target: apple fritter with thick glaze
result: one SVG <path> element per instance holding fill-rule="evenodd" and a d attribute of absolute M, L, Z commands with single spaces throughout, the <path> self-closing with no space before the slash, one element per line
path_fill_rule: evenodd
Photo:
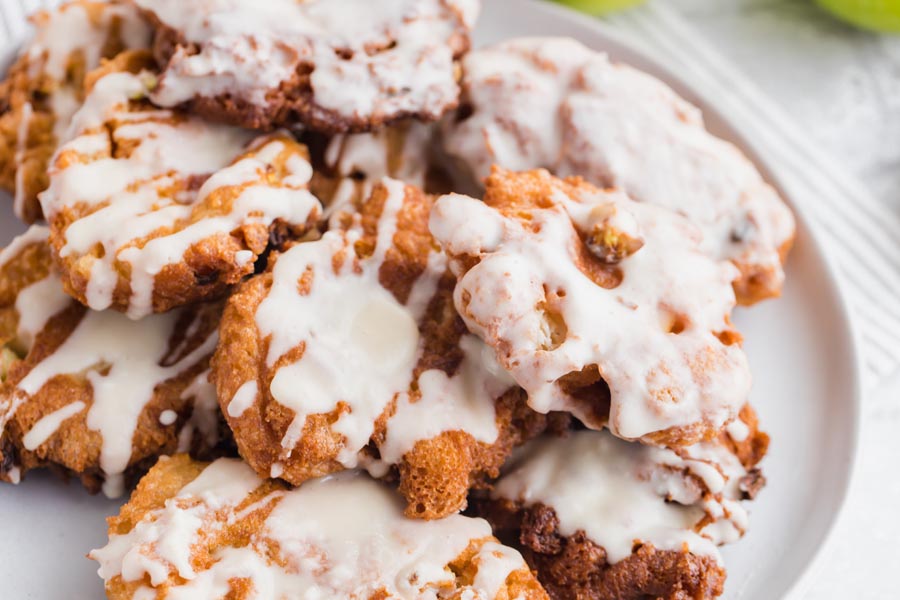
<path fill-rule="evenodd" d="M 736 302 L 731 283 L 737 269 L 729 263 L 712 259 L 700 248 L 701 233 L 686 218 L 658 206 L 635 202 L 617 190 L 601 190 L 577 178 L 559 180 L 543 170 L 514 173 L 497 168 L 488 180 L 484 202 L 456 194 L 439 198 L 431 215 L 430 230 L 452 259 L 459 280 L 454 293 L 455 305 L 468 327 L 495 351 L 499 361 L 528 393 L 530 406 L 539 412 L 569 411 L 591 428 L 608 427 L 615 436 L 661 445 L 685 445 L 716 436 L 746 402 L 750 386 L 749 365 L 729 316 Z"/>
<path fill-rule="evenodd" d="M 262 480 L 243 462 L 224 458 L 210 464 L 194 462 L 184 455 L 162 459 L 145 477 L 119 515 L 109 519 L 109 544 L 89 555 L 100 563 L 99 571 L 111 600 L 198 598 L 245 600 L 264 598 L 291 600 L 309 598 L 384 600 L 407 598 L 430 598 L 450 600 L 547 600 L 545 593 L 518 552 L 498 543 L 485 520 L 457 515 L 427 522 L 404 517 L 402 499 L 392 490 L 356 471 L 310 481 L 292 491 L 276 480 Z"/>
<path fill-rule="evenodd" d="M 263 11 L 255 0 L 133 0 L 157 26 L 155 51 L 163 70 L 151 98 L 157 105 L 169 107 L 183 106 L 204 117 L 248 127 L 267 129 L 299 125 L 328 133 L 368 131 L 410 116 L 431 122 L 458 104 L 457 58 L 469 48 L 469 34 L 480 7 L 480 0 L 383 0 L 374 4 L 368 0 L 276 0 L 268 2 Z"/>
<path fill-rule="evenodd" d="M 23 48 L 0 86 L 0 185 L 14 196 L 15 215 L 28 222 L 33 222 L 42 216 L 38 195 L 48 184 L 46 170 L 52 155 L 59 144 L 65 141 L 70 120 L 84 99 L 84 80 L 87 72 L 98 67 L 103 59 L 111 58 L 125 49 L 150 48 L 151 30 L 135 8 L 118 2 L 101 2 L 76 0 L 51 11 L 41 11 L 31 18 L 35 28 L 34 36 Z"/>
<path fill-rule="evenodd" d="M 241 454 L 258 473 L 299 484 L 310 478 L 360 466 L 380 475 L 399 476 L 401 491 L 409 502 L 408 515 L 423 518 L 441 517 L 464 508 L 469 488 L 496 474 L 513 447 L 545 426 L 547 419 L 526 408 L 523 393 L 494 361 L 492 352 L 476 337 L 468 333 L 452 304 L 453 277 L 446 269 L 446 259 L 428 232 L 427 223 L 433 199 L 412 186 L 385 177 L 358 210 L 339 213 L 332 220 L 336 225 L 319 240 L 300 243 L 273 258 L 269 271 L 243 283 L 227 303 L 220 333 L 222 339 L 212 365 L 221 408 L 233 431 Z"/>
<path fill-rule="evenodd" d="M 216 343 L 221 304 L 203 304 L 135 321 L 115 311 L 96 312 L 85 308 L 65 294 L 59 276 L 52 264 L 45 227 L 34 226 L 0 253 L 0 332 L 3 382 L 0 386 L 0 480 L 16 483 L 31 469 L 49 467 L 79 478 L 89 490 L 117 496 L 161 455 L 190 450 L 200 456 L 210 456 L 227 430 L 220 419 L 214 390 L 208 380 L 208 362 Z"/>
<path fill-rule="evenodd" d="M 613 63 L 604 53 L 596 52 L 570 38 L 516 38 L 470 52 L 463 60 L 463 95 L 458 113 L 445 120 L 443 147 L 472 178 L 487 177 L 493 164 L 512 170 L 545 168 L 559 176 L 581 176 L 598 186 L 618 186 L 637 201 L 666 207 L 690 218 L 703 232 L 701 247 L 715 259 L 732 261 L 738 268 L 733 284 L 740 304 L 748 304 L 779 295 L 784 279 L 783 264 L 796 232 L 791 211 L 776 191 L 737 147 L 711 134 L 705 127 L 701 112 L 656 78 L 623 64 Z"/>
<path fill-rule="evenodd" d="M 270 247 L 270 238 L 298 237 L 316 224 L 322 208 L 307 188 L 313 173 L 306 148 L 284 132 L 256 138 L 252 132 L 206 122 L 173 111 L 157 109 L 146 100 L 147 90 L 155 78 L 145 53 L 124 53 L 89 77 L 91 87 L 83 106 L 72 120 L 73 137 L 58 150 L 50 170 L 50 186 L 40 199 L 51 230 L 50 240 L 68 292 L 95 311 L 111 307 L 135 318 L 224 295 L 232 285 L 253 272 L 256 259 Z"/>
<path fill-rule="evenodd" d="M 621 441 L 605 432 L 584 430 L 571 433 L 566 437 L 546 437 L 528 443 L 513 460 L 491 494 L 474 502 L 472 513 L 489 519 L 501 540 L 520 549 L 553 599 L 642 600 L 649 597 L 667 600 L 705 600 L 722 595 L 726 572 L 716 546 L 737 541 L 749 526 L 744 501 L 754 498 L 765 482 L 757 465 L 767 450 L 769 436 L 759 431 L 755 413 L 747 404 L 736 421 L 718 439 L 674 451 Z"/>

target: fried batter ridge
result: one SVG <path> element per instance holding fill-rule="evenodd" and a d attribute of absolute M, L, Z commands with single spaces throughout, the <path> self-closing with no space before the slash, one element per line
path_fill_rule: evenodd
<path fill-rule="evenodd" d="M 507 468 L 489 498 L 475 501 L 473 513 L 488 519 L 501 539 L 520 549 L 552 597 L 561 599 L 640 600 L 649 597 L 671 600 L 703 600 L 721 595 L 726 573 L 716 546 L 734 542 L 746 531 L 748 520 L 743 501 L 754 497 L 765 481 L 756 465 L 766 452 L 769 437 L 758 430 L 755 412 L 747 405 L 733 427 L 713 441 L 672 450 L 623 441 L 603 431 L 581 430 L 563 438 L 543 437 L 526 445 Z"/>
<path fill-rule="evenodd" d="M 98 561 L 110 600 L 153 597 L 157 600 L 181 598 L 283 598 L 287 600 L 313 597 L 382 600 L 409 597 L 464 600 L 544 600 L 548 598 L 516 550 L 498 544 L 485 520 L 455 515 L 429 522 L 405 518 L 401 499 L 383 485 L 355 471 L 310 481 L 292 491 L 276 480 L 263 481 L 243 462 L 224 458 L 210 464 L 193 462 L 185 455 L 162 459 L 141 482 L 121 514 L 109 519 L 110 543 L 89 555 Z"/>
<path fill-rule="evenodd" d="M 439 198 L 430 217 L 430 230 L 451 257 L 459 280 L 454 293 L 455 305 L 469 328 L 493 348 L 500 363 L 529 395 L 529 405 L 541 414 L 552 410 L 570 412 L 591 428 L 608 427 L 615 436 L 662 445 L 686 445 L 715 437 L 747 400 L 750 384 L 749 366 L 729 317 L 736 300 L 731 285 L 736 270 L 731 264 L 711 259 L 701 250 L 699 231 L 685 218 L 657 206 L 634 202 L 619 191 L 598 189 L 576 178 L 560 180 L 541 170 L 514 174 L 497 168 L 488 180 L 484 202 L 456 194 Z"/>
<path fill-rule="evenodd" d="M 116 2 L 111 3 L 76 0 L 51 11 L 40 11 L 30 18 L 35 27 L 34 37 L 25 45 L 0 86 L 0 186 L 13 194 L 15 214 L 29 224 L 43 215 L 36 196 L 48 186 L 46 171 L 51 157 L 58 145 L 66 140 L 68 124 L 84 98 L 84 79 L 87 72 L 100 66 L 101 60 L 113 57 L 124 49 L 150 48 L 151 30 L 133 7 Z"/>
<path fill-rule="evenodd" d="M 283 132 L 255 139 L 252 132 L 210 123 L 150 105 L 144 97 L 155 76 L 146 69 L 147 55 L 125 53 L 118 58 L 124 71 L 109 65 L 97 77 L 82 109 L 74 117 L 72 130 L 80 132 L 60 148 L 50 172 L 50 186 L 40 199 L 51 228 L 51 241 L 68 293 L 95 310 L 117 309 L 134 318 L 221 296 L 234 284 L 254 270 L 255 259 L 269 248 L 270 235 L 278 231 L 298 237 L 313 226 L 321 214 L 321 206 L 307 189 L 312 173 L 306 149 Z"/>
<path fill-rule="evenodd" d="M 463 59 L 463 96 L 458 115 L 445 120 L 444 148 L 471 177 L 486 177 L 494 163 L 511 170 L 546 168 L 560 177 L 578 175 L 599 186 L 621 188 L 637 201 L 666 207 L 689 217 L 703 232 L 702 248 L 715 258 L 733 262 L 740 271 L 733 282 L 739 303 L 748 304 L 779 295 L 784 279 L 783 264 L 796 232 L 791 210 L 738 148 L 706 131 L 701 112 L 660 81 L 627 65 L 612 63 L 605 54 L 593 51 L 572 39 L 552 38 L 518 38 L 472 52 Z"/>
<path fill-rule="evenodd" d="M 482 342 L 467 332 L 452 303 L 454 277 L 446 271 L 446 259 L 426 230 L 433 199 L 412 186 L 385 177 L 357 212 L 343 212 L 332 219 L 338 225 L 316 241 L 300 243 L 274 258 L 269 271 L 242 284 L 228 302 L 221 327 L 222 342 L 213 360 L 213 375 L 223 412 L 233 431 L 241 454 L 258 473 L 300 484 L 309 478 L 361 466 L 378 475 L 399 476 L 401 491 L 409 502 L 408 515 L 423 518 L 438 518 L 464 508 L 468 489 L 495 475 L 513 447 L 545 426 L 547 419 L 526 408 L 524 398 Z"/>
<path fill-rule="evenodd" d="M 329 133 L 366 131 L 408 117 L 432 121 L 457 104 L 458 92 L 456 59 L 469 48 L 469 34 L 480 7 L 478 0 L 390 0 L 374 3 L 364 0 L 269 1 L 263 8 L 253 0 L 207 0 L 184 3 L 178 0 L 133 0 L 157 24 L 156 55 L 164 71 L 151 97 L 159 106 L 185 106 L 199 115 L 247 127 L 266 129 L 300 123 L 309 128 Z"/>
<path fill-rule="evenodd" d="M 0 397 L 0 480 L 18 483 L 28 470 L 47 466 L 79 478 L 94 493 L 101 488 L 111 498 L 122 494 L 128 482 L 146 470 L 160 455 L 187 450 L 206 457 L 220 445 L 221 428 L 214 390 L 208 382 L 208 362 L 217 341 L 216 329 L 222 308 L 220 304 L 199 305 L 134 321 L 118 313 L 90 311 L 64 294 L 61 279 L 53 266 L 45 227 L 35 226 L 0 253 L 0 318 L 3 347 L 3 380 Z"/>

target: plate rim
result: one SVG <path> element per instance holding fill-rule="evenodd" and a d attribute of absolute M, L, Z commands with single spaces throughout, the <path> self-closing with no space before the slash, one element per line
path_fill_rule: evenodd
<path fill-rule="evenodd" d="M 748 139 L 731 117 L 721 110 L 715 100 L 691 85 L 682 77 L 600 18 L 582 13 L 562 5 L 544 0 L 516 0 L 537 14 L 543 13 L 551 18 L 572 23 L 578 27 L 587 29 L 652 66 L 658 73 L 653 75 L 674 89 L 680 96 L 691 95 L 690 103 L 696 104 L 695 98 L 701 102 L 704 116 L 711 115 L 728 131 L 728 141 L 740 148 L 761 172 L 765 180 L 775 188 L 793 211 L 799 229 L 806 233 L 804 239 L 820 259 L 824 278 L 832 289 L 843 337 L 849 342 L 844 351 L 849 359 L 849 371 L 853 380 L 847 384 L 852 393 L 848 408 L 851 421 L 847 428 L 849 450 L 846 462 L 843 466 L 843 486 L 835 493 L 836 507 L 821 535 L 819 543 L 806 563 L 785 591 L 784 597 L 791 597 L 806 590 L 830 548 L 838 525 L 846 513 L 849 495 L 857 479 L 861 451 L 863 382 L 864 377 L 861 338 L 842 282 L 832 258 L 806 209 L 794 201 L 773 163 L 766 159 L 759 146 Z"/>
<path fill-rule="evenodd" d="M 846 284 L 842 282 L 830 253 L 825 246 L 806 209 L 793 201 L 774 165 L 765 158 L 765 153 L 742 133 L 739 126 L 719 108 L 715 100 L 690 84 L 682 77 L 600 18 L 580 13 L 570 8 L 544 0 L 516 0 L 532 13 L 571 23 L 582 29 L 588 29 L 612 45 L 620 48 L 637 57 L 657 71 L 655 75 L 681 95 L 692 96 L 691 103 L 701 102 L 704 115 L 711 114 L 728 131 L 728 141 L 740 148 L 763 174 L 764 178 L 776 189 L 790 206 L 801 229 L 805 232 L 804 241 L 811 244 L 813 252 L 819 257 L 824 277 L 833 292 L 842 335 L 849 343 L 844 351 L 849 358 L 849 371 L 853 380 L 847 384 L 853 396 L 848 399 L 848 410 L 852 422 L 848 424 L 849 455 L 843 467 L 843 486 L 835 493 L 836 507 L 822 533 L 818 545 L 786 590 L 784 597 L 791 597 L 807 589 L 833 543 L 837 526 L 846 515 L 849 496 L 857 481 L 861 451 L 863 385 L 864 375 L 862 358 L 863 346 L 845 291 Z M 0 73 L 4 73 L 18 54 L 22 38 L 10 36 L 5 40 L 0 40 Z"/>

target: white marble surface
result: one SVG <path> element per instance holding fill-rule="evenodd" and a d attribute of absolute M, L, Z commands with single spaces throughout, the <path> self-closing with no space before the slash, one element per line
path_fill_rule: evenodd
<path fill-rule="evenodd" d="M 839 23 L 815 7 L 811 0 L 656 0 L 668 2 L 701 34 L 786 110 L 817 143 L 866 183 L 881 201 L 900 213 L 900 37 L 882 36 L 861 32 Z M 900 597 L 896 580 L 900 561 L 900 372 L 876 383 L 865 399 L 862 449 L 856 478 L 846 509 L 809 588 L 800 597 L 812 600 L 886 600 Z"/>

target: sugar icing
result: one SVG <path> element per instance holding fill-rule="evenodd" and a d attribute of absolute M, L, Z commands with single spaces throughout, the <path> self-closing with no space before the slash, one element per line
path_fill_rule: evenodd
<path fill-rule="evenodd" d="M 736 270 L 729 264 L 710 260 L 699 248 L 699 235 L 687 220 L 656 206 L 632 202 L 621 193 L 596 190 L 569 195 L 556 185 L 548 208 L 530 210 L 528 222 L 507 217 L 484 203 L 458 194 L 439 198 L 431 215 L 431 232 L 453 257 L 480 257 L 479 263 L 460 275 L 454 302 L 469 327 L 497 351 L 498 359 L 529 394 L 529 403 L 536 411 L 569 410 L 594 427 L 604 425 L 565 393 L 557 382 L 566 375 L 595 364 L 611 391 L 609 427 L 619 437 L 634 439 L 674 427 L 688 427 L 702 421 L 717 429 L 733 419 L 749 394 L 750 374 L 745 355 L 737 344 L 725 345 L 715 334 L 732 330 L 727 318 L 736 301 L 730 284 Z M 609 215 L 627 213 L 643 246 L 615 263 L 623 279 L 609 290 L 593 282 L 578 266 L 574 250 L 581 238 L 609 227 Z M 560 340 L 554 338 L 552 314 L 558 314 L 563 330 Z"/>
<path fill-rule="evenodd" d="M 112 535 L 107 546 L 90 553 L 100 564 L 99 574 L 108 582 L 118 576 L 128 583 L 148 576 L 153 587 L 166 586 L 166 598 L 226 597 L 234 579 L 249 579 L 256 597 L 295 599 L 312 598 L 369 597 L 382 590 L 388 598 L 437 598 L 458 587 L 472 600 L 492 600 L 512 572 L 528 569 L 519 553 L 492 541 L 490 527 L 484 520 L 455 515 L 435 521 L 421 521 L 404 518 L 402 499 L 392 491 L 355 471 L 311 481 L 291 491 L 275 490 L 251 503 L 247 495 L 264 483 L 242 462 L 220 458 L 160 508 L 148 512 L 129 533 Z M 218 545 L 208 566 L 192 562 L 192 545 L 222 527 L 231 525 L 261 509 L 263 518 L 247 546 Z M 448 566 L 473 543 L 479 544 L 471 561 L 478 568 L 472 585 L 462 585 Z"/>
<path fill-rule="evenodd" d="M 734 456 L 718 443 L 705 443 L 685 449 L 682 456 L 670 450 L 622 441 L 603 431 L 579 431 L 566 438 L 544 438 L 528 444 L 515 458 L 493 492 L 494 498 L 506 498 L 531 506 L 539 503 L 555 509 L 561 535 L 571 536 L 580 531 L 605 550 L 609 561 L 615 563 L 631 555 L 635 541 L 649 544 L 660 550 L 680 551 L 686 546 L 692 553 L 721 559 L 715 546 L 733 541 L 742 535 L 747 525 L 746 511 L 740 504 L 739 480 L 746 472 Z M 704 517 L 710 518 L 713 522 L 702 527 Z"/>
<path fill-rule="evenodd" d="M 145 76 L 116 72 L 100 79 L 73 120 L 73 128 L 82 133 L 60 148 L 56 166 L 50 170 L 51 185 L 41 198 L 44 213 L 52 223 L 57 214 L 67 210 L 90 208 L 61 232 L 66 242 L 59 251 L 61 258 L 85 256 L 99 246 L 103 256 L 93 258 L 86 295 L 89 307 L 99 310 L 109 307 L 123 269 L 127 271 L 131 292 L 127 314 L 135 319 L 152 312 L 156 277 L 167 265 L 181 262 L 192 245 L 255 224 L 267 227 L 276 221 L 302 226 L 322 209 L 306 187 L 313 171 L 295 143 L 280 135 L 258 139 L 245 156 L 228 166 L 243 150 L 253 134 L 243 130 L 217 125 L 155 109 L 134 109 L 128 101 L 147 92 Z M 171 192 L 192 177 L 202 177 L 214 172 L 198 191 Z M 252 257 L 235 257 L 236 267 L 250 273 Z M 128 156 L 113 155 L 115 146 L 135 145 Z M 69 155 L 90 156 L 91 160 L 70 165 Z M 267 170 L 280 166 L 279 181 L 273 182 Z M 109 122 L 118 122 L 111 136 L 102 125 Z M 228 202 L 228 193 L 237 196 Z"/>
<path fill-rule="evenodd" d="M 180 0 L 135 0 L 138 5 L 151 12 L 165 25 L 174 29 L 199 50 L 194 55 L 179 47 L 171 58 L 152 97 L 156 103 L 171 107 L 196 97 L 212 97 L 225 94 L 262 107 L 270 103 L 266 95 L 294 77 L 301 63 L 315 65 L 309 77 L 315 105 L 338 115 L 357 119 L 407 113 L 421 113 L 435 118 L 455 102 L 458 91 L 454 76 L 452 40 L 466 34 L 479 10 L 476 0 L 392 0 L 373 3 L 366 0 L 321 0 L 301 3 L 290 0 L 271 0 L 262 5 L 252 0 L 207 0 L 191 3 L 188 9 Z"/>
<path fill-rule="evenodd" d="M 731 259 L 771 271 L 771 289 L 776 292 L 784 279 L 778 249 L 794 236 L 794 219 L 785 204 L 738 149 L 706 131 L 700 111 L 653 77 L 625 65 L 611 63 L 608 57 L 567 38 L 519 38 L 472 52 L 464 58 L 464 87 L 472 116 L 446 122 L 444 144 L 450 154 L 467 164 L 476 178 L 487 176 L 493 163 L 515 171 L 543 167 L 561 176 L 580 175 L 599 185 L 618 185 L 639 201 L 666 207 L 688 216 L 703 230 L 703 248 L 716 258 Z"/>

